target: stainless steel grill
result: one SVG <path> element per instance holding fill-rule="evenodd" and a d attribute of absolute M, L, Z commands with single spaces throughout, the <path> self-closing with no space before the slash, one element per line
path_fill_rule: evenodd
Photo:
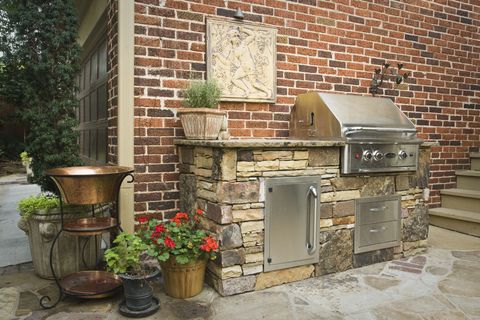
<path fill-rule="evenodd" d="M 298 96 L 292 110 L 290 128 L 290 137 L 298 139 L 343 139 L 346 143 L 342 150 L 342 157 L 341 168 L 342 174 L 349 174 L 375 172 L 387 172 L 416 171 L 418 164 L 418 150 L 422 140 L 417 138 L 415 126 L 395 105 L 390 99 L 384 98 L 348 95 L 325 93 L 309 92 Z"/>

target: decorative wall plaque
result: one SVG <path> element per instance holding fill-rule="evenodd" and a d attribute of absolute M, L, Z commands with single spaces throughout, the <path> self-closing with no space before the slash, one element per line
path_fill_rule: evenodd
<path fill-rule="evenodd" d="M 227 21 L 215 19 L 207 19 L 207 79 L 216 79 L 222 88 L 222 101 L 242 101 L 275 102 L 276 96 L 276 29 L 243 22 Z"/>

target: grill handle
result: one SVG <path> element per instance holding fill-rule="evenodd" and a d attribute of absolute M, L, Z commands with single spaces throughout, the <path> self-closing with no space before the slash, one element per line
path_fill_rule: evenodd
<path fill-rule="evenodd" d="M 314 186 L 310 186 L 307 193 L 308 209 L 308 215 L 307 220 L 308 218 L 307 237 L 307 251 L 310 256 L 315 253 L 317 246 L 317 208 L 317 202 L 318 194 L 317 190 Z M 313 238 L 311 230 L 312 213 L 311 202 L 312 196 L 314 201 L 313 210 L 313 221 L 314 219 L 313 228 Z"/>
<path fill-rule="evenodd" d="M 416 133 L 417 131 L 416 129 L 412 128 L 413 129 L 405 128 L 393 128 L 377 127 L 379 128 L 373 127 L 351 127 L 347 129 L 346 129 L 344 133 L 345 135 L 346 136 L 357 133 L 361 133 L 366 131 L 383 132 L 390 132 L 405 133 L 407 132 L 412 133 Z"/>

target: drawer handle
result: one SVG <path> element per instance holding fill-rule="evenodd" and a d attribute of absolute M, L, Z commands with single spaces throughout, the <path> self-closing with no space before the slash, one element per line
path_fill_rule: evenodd
<path fill-rule="evenodd" d="M 372 233 L 376 233 L 385 231 L 387 229 L 386 227 L 382 227 L 378 229 L 370 229 L 369 232 Z"/>
<path fill-rule="evenodd" d="M 371 208 L 368 210 L 372 212 L 378 212 L 383 211 L 388 207 L 384 206 L 383 207 Z"/>

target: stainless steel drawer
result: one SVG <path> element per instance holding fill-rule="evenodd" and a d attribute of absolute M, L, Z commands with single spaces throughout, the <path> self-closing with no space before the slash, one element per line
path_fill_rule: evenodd
<path fill-rule="evenodd" d="M 396 246 L 400 244 L 401 232 L 401 217 L 400 196 L 396 195 L 364 198 L 357 199 L 355 205 L 355 221 L 354 244 L 354 254 Z"/>
<path fill-rule="evenodd" d="M 399 203 L 397 199 L 393 200 L 387 201 L 376 201 L 361 203 L 359 203 L 359 218 L 358 222 L 360 225 L 391 221 L 398 220 L 399 216 Z"/>
<path fill-rule="evenodd" d="M 385 222 L 373 224 L 359 226 L 360 235 L 360 242 L 362 247 L 374 245 L 382 245 L 386 243 L 396 242 L 398 238 L 399 234 L 398 221 L 392 221 L 388 222 Z"/>

